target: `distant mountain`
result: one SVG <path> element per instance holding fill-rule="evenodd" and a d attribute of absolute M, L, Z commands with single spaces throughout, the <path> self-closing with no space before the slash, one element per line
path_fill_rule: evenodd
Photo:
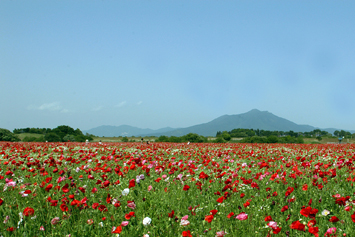
<path fill-rule="evenodd" d="M 269 112 L 265 111 L 261 111 L 254 109 L 249 112 L 237 115 L 224 115 L 213 120 L 207 123 L 197 125 L 185 128 L 176 129 L 168 132 L 151 134 L 157 136 L 163 135 L 170 136 L 180 136 L 185 135 L 189 133 L 196 133 L 200 135 L 207 136 L 215 136 L 218 131 L 230 131 L 236 128 L 255 129 L 259 129 L 273 131 L 284 131 L 305 132 L 312 131 L 317 128 L 307 125 L 299 125 L 295 123 L 285 119 L 277 116 Z"/>
<path fill-rule="evenodd" d="M 282 131 L 307 132 L 312 131 L 315 129 L 326 131 L 332 134 L 336 130 L 342 130 L 340 129 L 331 128 L 323 129 L 307 125 L 299 125 L 293 122 L 275 115 L 267 111 L 262 111 L 255 109 L 248 112 L 236 115 L 224 115 L 209 122 L 184 128 L 171 128 L 169 127 L 155 130 L 149 129 L 143 129 L 127 125 L 115 126 L 101 126 L 85 131 L 83 131 L 98 136 L 104 136 L 108 137 L 119 136 L 159 136 L 163 135 L 168 136 L 182 136 L 192 132 L 203 136 L 215 136 L 218 131 L 230 131 L 237 128 L 256 129 L 274 131 Z M 349 131 L 353 133 L 355 131 Z"/>
<path fill-rule="evenodd" d="M 151 129 L 143 129 L 127 125 L 116 126 L 104 125 L 102 126 L 101 126 L 84 131 L 84 133 L 87 133 L 92 134 L 96 136 L 114 137 L 123 136 L 131 137 L 132 136 L 137 136 L 155 133 L 163 133 L 175 130 L 175 128 L 172 128 L 168 127 L 155 130 Z"/>

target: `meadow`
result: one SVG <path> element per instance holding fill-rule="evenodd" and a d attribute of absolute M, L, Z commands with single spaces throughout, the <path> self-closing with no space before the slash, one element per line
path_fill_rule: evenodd
<path fill-rule="evenodd" d="M 216 144 L 212 143 L 195 144 L 177 143 L 97 143 L 19 143 L 1 142 L 0 150 L 0 236 L 198 236 L 304 236 L 355 236 L 355 203 L 353 182 L 355 181 L 355 144 L 253 144 L 231 143 Z"/>

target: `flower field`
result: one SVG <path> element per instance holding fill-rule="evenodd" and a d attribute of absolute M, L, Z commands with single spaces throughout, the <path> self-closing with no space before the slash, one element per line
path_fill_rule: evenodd
<path fill-rule="evenodd" d="M 255 144 L 192 144 L 162 143 L 143 144 L 139 143 L 10 143 L 2 142 L 0 148 L 0 236 L 162 236 L 289 236 L 355 236 L 355 202 L 353 182 L 355 181 L 355 145 Z"/>

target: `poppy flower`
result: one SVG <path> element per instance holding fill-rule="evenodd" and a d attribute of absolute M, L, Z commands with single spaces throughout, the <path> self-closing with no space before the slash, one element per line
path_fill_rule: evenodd
<path fill-rule="evenodd" d="M 202 179 L 207 179 L 209 176 L 202 171 L 199 175 L 199 178 Z"/>
<path fill-rule="evenodd" d="M 61 190 L 65 193 L 68 193 L 69 191 L 69 185 L 67 182 L 62 188 Z"/>
<path fill-rule="evenodd" d="M 355 211 L 354 214 L 351 215 L 351 218 L 354 223 L 355 223 Z"/>
<path fill-rule="evenodd" d="M 282 206 L 281 212 L 286 212 L 284 211 L 288 210 L 288 206 L 287 205 L 283 207 Z"/>
<path fill-rule="evenodd" d="M 301 209 L 300 214 L 306 217 L 310 217 L 313 218 L 316 216 L 314 215 L 318 213 L 318 209 L 314 208 L 313 210 L 312 207 L 308 206 L 309 207 L 303 208 Z"/>
<path fill-rule="evenodd" d="M 319 230 L 319 228 L 318 227 L 314 227 L 312 226 L 308 228 L 308 232 L 316 236 L 318 236 Z"/>
<path fill-rule="evenodd" d="M 66 206 L 63 202 L 60 206 L 60 208 L 63 212 L 67 212 L 69 210 L 67 206 L 67 204 Z"/>
<path fill-rule="evenodd" d="M 29 207 L 26 207 L 23 212 L 23 215 L 26 216 L 33 216 L 34 214 L 34 209 Z"/>
<path fill-rule="evenodd" d="M 243 220 L 249 219 L 248 218 L 248 214 L 245 213 L 245 212 L 241 212 L 243 213 L 238 214 L 235 218 L 242 221 Z"/>
<path fill-rule="evenodd" d="M 182 234 L 183 237 L 192 237 L 191 232 L 190 234 L 190 230 L 186 230 L 188 231 L 183 231 Z"/>
<path fill-rule="evenodd" d="M 45 191 L 49 192 L 50 188 L 51 190 L 53 186 L 53 184 L 48 184 L 45 189 Z"/>
<path fill-rule="evenodd" d="M 336 216 L 332 216 L 329 220 L 329 222 L 338 222 L 339 220 Z"/>
<path fill-rule="evenodd" d="M 291 229 L 302 230 L 300 231 L 305 231 L 305 225 L 301 223 L 297 220 L 297 221 L 292 222 L 292 224 L 290 226 Z"/>
<path fill-rule="evenodd" d="M 56 217 L 52 219 L 51 222 L 52 225 L 55 225 L 59 223 L 60 219 L 59 217 Z"/>
<path fill-rule="evenodd" d="M 212 215 L 206 215 L 205 217 L 205 221 L 207 221 L 209 223 L 213 220 L 214 216 Z"/>
<path fill-rule="evenodd" d="M 98 211 L 105 212 L 103 211 L 108 211 L 107 207 L 104 205 L 99 205 L 98 209 L 100 210 Z"/>
<path fill-rule="evenodd" d="M 335 227 L 331 227 L 333 228 L 329 228 L 324 235 L 325 236 L 331 236 L 336 233 L 337 228 Z"/>
<path fill-rule="evenodd" d="M 129 182 L 129 188 L 135 187 L 135 184 L 137 182 L 133 179 L 132 178 Z"/>
<path fill-rule="evenodd" d="M 125 214 L 125 219 L 130 220 L 130 218 L 134 216 L 136 214 L 133 212 L 129 212 L 131 213 Z"/>
<path fill-rule="evenodd" d="M 151 224 L 152 219 L 148 217 L 145 217 L 143 220 L 143 225 L 146 226 L 150 224 Z"/>
<path fill-rule="evenodd" d="M 219 210 L 214 210 L 216 209 L 210 211 L 210 213 L 214 216 L 218 211 Z"/>
<path fill-rule="evenodd" d="M 93 203 L 92 206 L 93 209 L 97 209 L 99 205 L 99 203 Z"/>
<path fill-rule="evenodd" d="M 174 210 L 172 210 L 171 213 L 168 213 L 168 217 L 171 218 L 175 217 L 174 216 Z"/>
<path fill-rule="evenodd" d="M 118 234 L 122 232 L 122 226 L 120 225 L 121 226 L 113 227 L 111 233 L 113 234 L 117 233 Z"/>
<path fill-rule="evenodd" d="M 184 185 L 183 190 L 184 191 L 188 191 L 190 188 L 190 186 L 188 185 Z"/>
<path fill-rule="evenodd" d="M 223 202 L 225 198 L 224 196 L 220 197 L 216 200 L 218 203 L 223 203 Z"/>

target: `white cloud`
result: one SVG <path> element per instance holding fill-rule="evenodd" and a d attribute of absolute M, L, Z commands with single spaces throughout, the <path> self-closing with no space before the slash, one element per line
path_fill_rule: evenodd
<path fill-rule="evenodd" d="M 138 104 L 136 105 L 140 105 L 144 102 L 140 101 L 136 103 Z"/>
<path fill-rule="evenodd" d="M 26 106 L 28 110 L 34 110 L 51 111 L 60 111 L 62 113 L 66 113 L 70 111 L 62 107 L 59 102 L 53 102 L 51 103 L 45 103 L 39 106 L 33 105 Z"/>
<path fill-rule="evenodd" d="M 61 110 L 62 108 L 58 102 L 52 102 L 54 103 L 49 103 L 43 104 L 37 108 L 40 110 L 48 110 L 52 111 Z"/>
<path fill-rule="evenodd" d="M 114 106 L 116 107 L 120 107 L 124 106 L 127 102 L 125 101 L 120 102 L 118 105 Z"/>

